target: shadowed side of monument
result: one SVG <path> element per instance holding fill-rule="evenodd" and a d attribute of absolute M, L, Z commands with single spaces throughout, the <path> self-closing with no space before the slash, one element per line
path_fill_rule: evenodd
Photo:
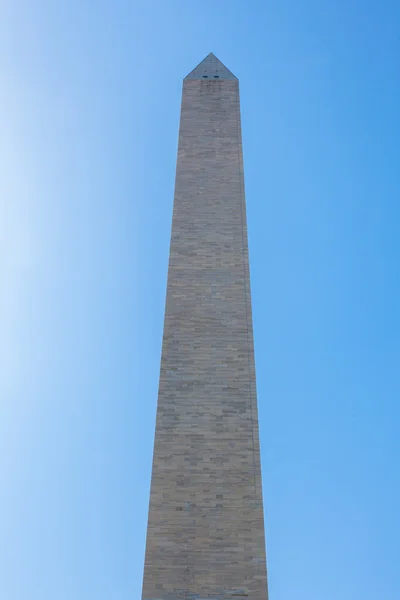
<path fill-rule="evenodd" d="M 184 80 L 182 102 L 161 365 L 142 600 L 222 600 L 233 599 L 268 600 L 252 318 L 238 80 L 213 54 L 209 54 Z"/>

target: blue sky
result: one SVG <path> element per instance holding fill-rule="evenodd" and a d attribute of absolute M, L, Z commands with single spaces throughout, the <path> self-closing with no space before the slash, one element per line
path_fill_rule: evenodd
<path fill-rule="evenodd" d="M 326 0 L 234 1 L 53 1 L 3 0 L 0 10 L 0 596 L 5 600 L 140 600 L 167 269 L 182 78 L 211 50 L 240 78 L 249 236 L 270 591 L 271 600 L 399 599 L 400 540 L 400 421 L 399 136 L 400 83 L 398 75 L 400 4 L 394 1 Z"/>

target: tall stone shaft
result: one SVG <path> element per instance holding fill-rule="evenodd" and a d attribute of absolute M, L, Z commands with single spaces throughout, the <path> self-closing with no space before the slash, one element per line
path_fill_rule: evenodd
<path fill-rule="evenodd" d="M 161 365 L 142 600 L 264 600 L 268 599 L 253 338 L 238 79 L 211 53 L 183 82 L 183 90 Z"/>

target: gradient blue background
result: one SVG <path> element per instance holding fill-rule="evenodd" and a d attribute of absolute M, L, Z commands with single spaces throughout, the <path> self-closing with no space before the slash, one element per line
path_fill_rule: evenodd
<path fill-rule="evenodd" d="M 324 0 L 222 1 L 53 1 L 3 0 L 0 10 L 0 594 L 1 600 L 140 600 L 171 221 L 182 78 L 211 50 L 240 78 L 268 559 L 271 600 L 400 600 L 400 443 L 399 439 L 400 357 L 399 105 L 400 7 L 399 1 Z"/>

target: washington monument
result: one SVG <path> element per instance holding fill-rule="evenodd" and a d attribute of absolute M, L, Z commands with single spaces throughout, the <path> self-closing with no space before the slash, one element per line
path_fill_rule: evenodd
<path fill-rule="evenodd" d="M 253 336 L 238 80 L 213 54 L 209 54 L 183 81 L 183 87 L 161 364 L 143 585 L 142 600 L 268 600 L 258 421 Z"/>

